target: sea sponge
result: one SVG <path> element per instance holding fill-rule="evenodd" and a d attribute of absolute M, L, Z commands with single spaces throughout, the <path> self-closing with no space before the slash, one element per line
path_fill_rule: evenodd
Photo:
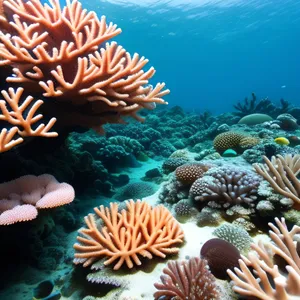
<path fill-rule="evenodd" d="M 205 172 L 209 170 L 212 166 L 211 164 L 197 163 L 187 163 L 176 168 L 175 175 L 177 180 L 181 182 L 181 183 L 185 185 L 189 185 L 193 184 L 195 180 L 203 176 Z"/>
<path fill-rule="evenodd" d="M 190 161 L 189 160 L 188 158 L 180 157 L 173 157 L 165 160 L 162 166 L 163 172 L 167 174 L 174 171 L 180 166 L 185 164 Z"/>
<path fill-rule="evenodd" d="M 155 185 L 147 182 L 139 181 L 141 182 L 135 182 L 129 183 L 123 187 L 119 189 L 119 190 L 114 196 L 114 198 L 120 201 L 131 199 L 140 199 L 151 195 L 155 193 L 157 189 Z"/>
<path fill-rule="evenodd" d="M 244 136 L 241 140 L 239 146 L 244 149 L 251 148 L 257 145 L 258 143 L 259 145 L 260 140 L 258 138 L 250 136 Z"/>

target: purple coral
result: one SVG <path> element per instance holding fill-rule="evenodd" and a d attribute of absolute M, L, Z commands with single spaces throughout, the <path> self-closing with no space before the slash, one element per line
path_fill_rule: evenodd
<path fill-rule="evenodd" d="M 154 285 L 158 291 L 154 292 L 154 299 L 158 299 L 161 297 L 166 300 L 176 299 L 180 300 L 191 299 L 189 300 L 219 299 L 219 292 L 215 280 L 215 278 L 210 272 L 206 261 L 198 257 L 193 257 L 186 261 L 171 261 L 167 264 L 167 268 L 164 268 L 161 278 L 162 283 L 155 283 Z"/>
<path fill-rule="evenodd" d="M 243 170 L 239 168 L 231 166 L 222 166 L 224 167 L 213 168 L 208 171 L 203 178 L 197 179 L 191 187 L 190 192 L 194 199 L 202 201 L 219 200 L 228 203 L 233 204 L 246 203 L 251 205 L 257 198 L 257 191 L 261 178 L 250 170 Z"/>

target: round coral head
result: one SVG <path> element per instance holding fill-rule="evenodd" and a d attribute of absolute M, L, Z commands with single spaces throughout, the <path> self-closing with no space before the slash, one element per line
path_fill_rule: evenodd
<path fill-rule="evenodd" d="M 227 269 L 232 269 L 233 271 L 234 267 L 239 267 L 238 260 L 241 258 L 239 250 L 235 246 L 228 242 L 221 239 L 216 238 L 208 240 L 201 248 L 200 254 L 202 258 L 206 259 L 209 266 L 211 272 L 216 278 L 224 280 L 229 278 L 227 274 Z"/>

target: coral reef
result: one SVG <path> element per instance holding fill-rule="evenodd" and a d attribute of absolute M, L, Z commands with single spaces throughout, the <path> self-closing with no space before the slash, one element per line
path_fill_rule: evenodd
<path fill-rule="evenodd" d="M 132 268 L 134 264 L 140 265 L 141 261 L 138 256 L 146 257 L 150 259 L 155 255 L 164 258 L 167 254 L 176 253 L 180 249 L 174 246 L 183 242 L 184 235 L 178 223 L 164 206 L 159 206 L 152 209 L 150 205 L 145 202 L 139 201 L 135 202 L 131 200 L 127 204 L 127 210 L 123 210 L 119 214 L 117 203 L 110 203 L 110 209 L 100 206 L 100 208 L 94 208 L 95 212 L 104 224 L 98 223 L 94 215 L 91 214 L 84 218 L 87 228 L 80 229 L 77 239 L 79 243 L 74 245 L 76 251 L 74 262 L 82 264 L 86 267 L 103 257 L 107 257 L 103 264 L 108 265 L 115 262 L 114 270 L 118 270 L 125 262 L 128 268 Z"/>
<path fill-rule="evenodd" d="M 0 35 L 0 53 L 1 59 L 0 66 L 12 66 L 13 76 L 7 78 L 7 82 L 22 85 L 27 92 L 48 98 L 55 98 L 55 101 L 47 101 L 43 109 L 49 114 L 55 113 L 58 118 L 65 125 L 78 125 L 102 131 L 102 125 L 110 122 L 121 123 L 124 116 L 130 116 L 138 120 L 143 120 L 137 114 L 142 108 L 153 109 L 156 103 L 165 103 L 162 97 L 170 92 L 164 89 L 164 83 L 159 83 L 154 87 L 148 84 L 148 80 L 154 75 L 156 69 L 152 68 L 145 72 L 142 68 L 149 62 L 144 57 L 140 58 L 138 54 L 131 55 L 115 42 L 110 43 L 106 42 L 122 32 L 112 23 L 107 24 L 104 15 L 100 20 L 95 13 L 83 10 L 80 1 L 67 1 L 66 6 L 62 9 L 58 0 L 51 1 L 50 5 L 44 5 L 38 0 L 26 1 L 6 0 L 2 2 L 4 15 L 1 19 L 8 33 Z M 19 88 L 16 92 L 9 88 L 9 93 L 1 92 L 5 99 L 1 101 L 2 119 L 14 126 L 8 131 L 5 127 L 1 134 L 1 151 L 5 151 L 22 142 L 22 138 L 27 135 L 56 136 L 56 132 L 48 132 L 57 120 L 53 117 L 47 125 L 41 124 L 35 129 L 31 129 L 31 125 L 42 119 L 42 115 L 34 116 L 37 109 L 42 105 L 43 101 L 27 97 L 21 106 L 17 107 L 23 90 Z M 22 113 L 29 106 L 30 113 L 25 120 Z M 12 109 L 12 113 L 7 110 L 5 103 L 9 103 Z"/>

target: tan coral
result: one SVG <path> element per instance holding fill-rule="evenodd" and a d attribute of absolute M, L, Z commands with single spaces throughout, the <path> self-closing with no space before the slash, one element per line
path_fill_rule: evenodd
<path fill-rule="evenodd" d="M 269 183 L 276 193 L 278 193 L 294 201 L 294 208 L 300 211 L 300 182 L 296 175 L 299 173 L 300 163 L 300 155 L 293 155 L 295 156 L 288 155 L 284 157 L 280 155 L 276 157 L 272 157 L 271 161 L 265 156 L 263 156 L 266 165 L 258 164 L 253 165 L 257 173 L 263 177 Z"/>
<path fill-rule="evenodd" d="M 128 268 L 132 268 L 134 264 L 139 265 L 141 264 L 140 256 L 150 259 L 155 255 L 164 258 L 167 254 L 176 253 L 180 250 L 175 246 L 183 242 L 184 234 L 178 223 L 168 210 L 162 205 L 152 208 L 148 203 L 138 200 L 135 202 L 132 200 L 126 202 L 127 208 L 118 213 L 118 203 L 110 203 L 110 208 L 102 206 L 94 209 L 96 214 L 90 214 L 84 218 L 87 228 L 80 229 L 77 239 L 79 243 L 73 245 L 76 251 L 74 263 L 82 263 L 86 267 L 104 257 L 107 258 L 103 264 L 106 265 L 116 262 L 113 269 L 118 270 L 125 262 Z M 101 220 L 97 221 L 98 217 Z"/>
<path fill-rule="evenodd" d="M 264 300 L 286 300 L 299 299 L 300 295 L 300 258 L 297 249 L 297 243 L 294 237 L 300 233 L 300 227 L 295 225 L 289 232 L 284 218 L 281 219 L 275 218 L 276 225 L 269 223 L 271 229 L 269 233 L 273 243 L 264 244 L 260 242 L 251 246 L 257 253 L 250 253 L 247 259 L 244 255 L 239 261 L 240 268 L 235 268 L 234 273 L 230 270 L 226 271 L 234 282 L 233 290 L 244 296 L 253 297 Z M 285 264 L 285 271 L 281 270 L 275 263 L 275 256 L 279 257 Z M 253 272 L 249 271 L 253 268 Z"/>
<path fill-rule="evenodd" d="M 259 143 L 259 139 L 255 138 L 256 137 L 249 136 L 243 133 L 238 132 L 228 131 L 229 132 L 224 132 L 217 135 L 214 140 L 213 143 L 215 150 L 221 153 L 228 149 L 234 149 L 239 151 L 244 149 L 253 147 L 254 146 Z"/>

